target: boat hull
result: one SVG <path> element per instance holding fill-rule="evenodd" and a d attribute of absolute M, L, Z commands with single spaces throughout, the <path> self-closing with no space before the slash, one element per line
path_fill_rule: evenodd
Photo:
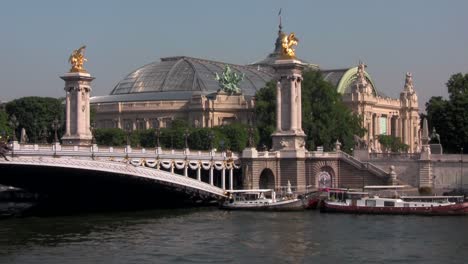
<path fill-rule="evenodd" d="M 377 207 L 359 206 L 332 204 L 326 201 L 322 201 L 321 212 L 345 213 L 364 214 L 383 214 L 406 215 L 438 215 L 442 216 L 447 215 L 468 215 L 468 202 L 454 204 L 441 206 L 425 207 Z"/>
<path fill-rule="evenodd" d="M 220 209 L 231 210 L 236 210 L 259 211 L 298 211 L 306 209 L 307 206 L 302 199 L 294 199 L 290 200 L 281 201 L 273 203 L 255 204 L 240 204 L 225 202 L 220 205 Z"/>

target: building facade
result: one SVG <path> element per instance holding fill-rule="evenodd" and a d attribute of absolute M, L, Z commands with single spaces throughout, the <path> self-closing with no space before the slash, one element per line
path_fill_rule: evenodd
<path fill-rule="evenodd" d="M 275 77 L 274 62 L 279 59 L 281 48 L 281 40 L 284 35 L 280 24 L 274 50 L 264 59 L 249 65 L 238 65 L 184 56 L 162 58 L 160 62 L 151 63 L 136 70 L 119 82 L 108 96 L 97 96 L 90 99 L 95 112 L 96 124 L 97 128 L 119 128 L 129 130 L 135 130 L 169 126 L 173 119 L 183 119 L 195 127 L 210 127 L 237 122 L 247 123 L 254 111 L 255 103 L 254 94 Z M 325 70 L 316 65 L 302 61 L 307 69 L 321 70 L 324 78 L 334 85 L 352 111 L 362 117 L 362 126 L 368 131 L 362 140 L 362 146 L 372 152 L 379 152 L 383 151 L 378 142 L 378 135 L 390 135 L 398 137 L 409 146 L 408 152 L 418 152 L 421 145 L 418 99 L 414 88 L 411 74 L 407 72 L 405 84 L 399 98 L 390 98 L 377 89 L 369 74 L 365 70 L 366 66 L 362 62 L 356 67 L 334 70 Z M 227 66 L 236 74 L 245 76 L 238 84 L 241 89 L 241 93 L 226 93 L 216 78 L 217 74 L 221 74 Z"/>

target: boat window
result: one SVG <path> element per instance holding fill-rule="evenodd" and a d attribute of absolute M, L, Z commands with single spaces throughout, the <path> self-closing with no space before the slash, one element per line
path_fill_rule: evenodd
<path fill-rule="evenodd" d="M 387 207 L 394 207 L 395 206 L 395 202 L 391 201 L 384 201 L 384 206 Z"/>
<path fill-rule="evenodd" d="M 410 204 L 408 203 L 404 203 L 404 207 L 410 207 Z"/>
<path fill-rule="evenodd" d="M 366 200 L 366 206 L 371 207 L 375 207 L 376 205 L 376 201 L 374 200 Z"/>

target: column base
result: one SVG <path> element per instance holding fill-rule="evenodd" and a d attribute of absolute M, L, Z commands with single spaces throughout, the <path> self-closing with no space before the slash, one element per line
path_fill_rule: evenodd
<path fill-rule="evenodd" d="M 306 135 L 301 131 L 296 132 L 290 131 L 287 131 L 283 132 L 275 132 L 272 136 L 272 150 L 275 151 L 306 151 L 305 146 L 305 141 Z"/>
<path fill-rule="evenodd" d="M 92 146 L 92 136 L 86 137 L 88 136 L 65 136 L 61 138 L 62 142 L 62 145 L 73 146 Z"/>

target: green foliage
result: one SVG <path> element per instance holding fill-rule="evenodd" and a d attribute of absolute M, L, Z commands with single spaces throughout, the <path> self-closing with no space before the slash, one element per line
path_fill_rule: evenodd
<path fill-rule="evenodd" d="M 9 116 L 15 115 L 19 123 L 18 127 L 16 130 L 16 135 L 19 139 L 21 129 L 25 128 L 30 141 L 31 142 L 39 142 L 41 132 L 46 128 L 49 133 L 49 142 L 53 137 L 52 121 L 56 118 L 60 120 L 61 128 L 58 132 L 59 136 L 60 137 L 64 128 L 64 117 L 65 107 L 60 99 L 44 97 L 25 97 L 6 103 L 6 111 Z"/>
<path fill-rule="evenodd" d="M 208 128 L 196 128 L 191 130 L 190 135 L 188 139 L 190 148 L 196 150 L 208 150 L 210 149 L 211 141 L 210 136 L 212 132 L 212 129 Z M 214 137 L 213 140 L 215 139 Z"/>
<path fill-rule="evenodd" d="M 444 151 L 450 153 L 459 153 L 462 146 L 466 154 L 468 150 L 468 95 L 468 74 L 457 73 L 457 74 L 452 75 L 446 84 L 449 94 L 449 100 L 446 100 L 439 96 L 437 97 L 432 97 L 426 104 L 427 117 L 430 128 L 429 133 L 435 127 L 440 136 L 441 143 L 444 147 Z"/>
<path fill-rule="evenodd" d="M 8 116 L 6 112 L 2 110 L 0 110 L 0 136 L 5 136 L 10 135 L 11 131 L 11 130 L 8 123 Z"/>
<path fill-rule="evenodd" d="M 267 83 L 266 87 L 259 90 L 255 95 L 256 99 L 255 111 L 256 119 L 256 124 L 258 131 L 259 136 L 259 140 L 258 145 L 263 147 L 263 145 L 271 147 L 272 144 L 271 135 L 275 130 L 276 126 L 276 86 L 275 82 L 271 81 Z"/>
<path fill-rule="evenodd" d="M 126 144 L 126 135 L 124 131 L 118 128 L 97 128 L 99 129 L 95 129 L 94 134 L 96 142 L 98 145 L 111 146 L 122 146 Z"/>
<path fill-rule="evenodd" d="M 405 152 L 408 150 L 409 146 L 403 143 L 402 143 L 400 138 L 388 135 L 379 135 L 379 141 L 381 145 L 383 151 L 400 152 Z"/>
<path fill-rule="evenodd" d="M 214 128 L 219 133 L 215 133 L 219 136 L 214 140 L 219 139 L 215 142 L 218 142 L 218 148 L 222 150 L 227 149 L 238 152 L 242 151 L 247 145 L 248 137 L 247 126 L 243 124 L 237 123 L 232 124 Z M 224 142 L 224 146 L 220 145 L 221 140 L 225 141 Z"/>
<path fill-rule="evenodd" d="M 219 150 L 225 150 L 229 149 L 233 151 L 240 152 L 245 148 L 248 139 L 247 126 L 240 124 L 235 124 L 212 128 L 189 128 L 184 121 L 175 121 L 170 128 L 160 128 L 160 147 L 168 149 L 181 149 L 185 148 L 185 133 L 189 131 L 188 142 L 189 148 L 193 150 L 209 150 L 211 145 L 210 141 L 213 141 L 213 147 Z M 123 130 L 116 128 L 102 128 L 100 129 L 95 129 L 95 137 L 97 145 L 116 146 L 125 146 L 127 134 Z M 149 129 L 147 130 L 134 131 L 129 134 L 129 139 L 132 147 L 153 148 L 156 146 L 156 129 Z"/>
<path fill-rule="evenodd" d="M 342 149 L 349 151 L 354 145 L 353 135 L 363 136 L 365 131 L 360 124 L 362 123 L 359 117 L 355 115 L 346 107 L 342 101 L 341 96 L 331 84 L 323 79 L 320 72 L 311 70 L 303 73 L 302 92 L 302 125 L 303 129 L 307 135 L 307 148 L 312 150 L 319 146 L 323 146 L 325 150 L 332 150 L 337 139 L 343 144 Z M 271 133 L 275 130 L 276 114 L 275 108 L 276 102 L 276 94 L 275 83 L 269 82 L 266 87 L 257 92 L 256 97 L 256 108 L 257 126 L 260 136 L 260 143 L 271 147 Z"/>

